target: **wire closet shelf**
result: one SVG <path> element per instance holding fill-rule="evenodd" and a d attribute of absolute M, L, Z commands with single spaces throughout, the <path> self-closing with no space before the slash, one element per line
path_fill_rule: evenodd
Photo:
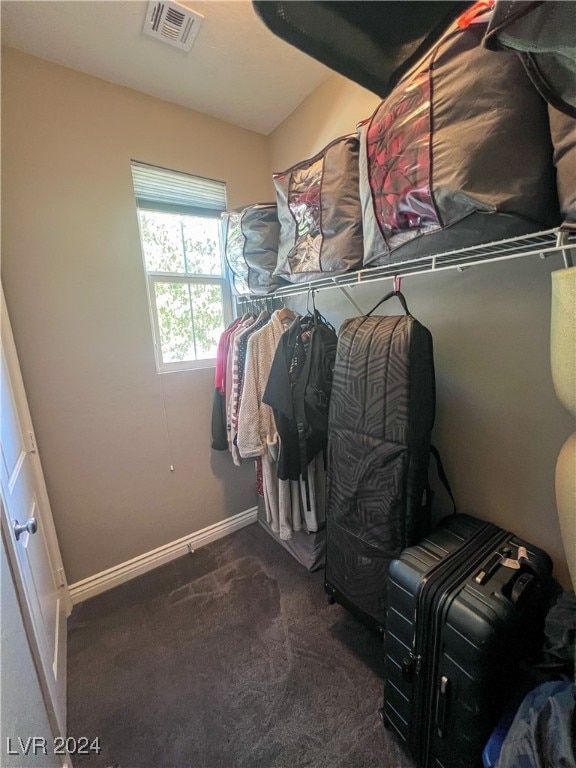
<path fill-rule="evenodd" d="M 292 285 L 282 286 L 266 297 L 270 299 L 280 299 L 284 297 L 300 295 L 313 291 L 324 289 L 352 287 L 363 283 L 393 279 L 397 283 L 399 278 L 453 269 L 463 270 L 476 265 L 537 255 L 543 258 L 556 254 L 561 254 L 564 267 L 569 268 L 573 263 L 572 251 L 576 252 L 576 229 L 555 228 L 525 236 L 515 237 L 471 247 L 421 257 L 408 261 L 382 266 L 369 267 L 356 271 Z M 267 298 L 262 296 L 240 295 L 235 298 L 240 303 Z"/>

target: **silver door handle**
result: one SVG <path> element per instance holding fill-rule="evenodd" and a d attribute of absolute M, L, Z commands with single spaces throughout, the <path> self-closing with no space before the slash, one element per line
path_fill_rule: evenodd
<path fill-rule="evenodd" d="M 19 524 L 18 520 L 13 521 L 13 528 L 16 541 L 18 541 L 20 537 L 24 532 L 28 532 L 30 534 L 35 534 L 37 530 L 37 521 L 35 517 L 30 517 L 25 524 Z"/>

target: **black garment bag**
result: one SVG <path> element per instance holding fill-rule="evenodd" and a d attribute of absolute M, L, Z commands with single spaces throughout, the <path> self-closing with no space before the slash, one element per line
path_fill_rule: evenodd
<path fill-rule="evenodd" d="M 390 562 L 428 531 L 429 517 L 423 498 L 427 485 L 431 433 L 435 409 L 435 386 L 432 339 L 430 332 L 408 312 L 404 296 L 399 292 L 391 292 L 378 305 L 396 295 L 405 310 L 404 316 L 364 316 L 346 320 L 340 328 L 329 414 L 327 492 L 327 553 L 325 588 L 330 597 L 354 613 L 371 628 L 382 631 L 386 616 L 386 578 Z"/>

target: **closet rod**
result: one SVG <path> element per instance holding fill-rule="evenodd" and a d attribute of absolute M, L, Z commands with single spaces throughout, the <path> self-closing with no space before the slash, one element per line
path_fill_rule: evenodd
<path fill-rule="evenodd" d="M 455 269 L 462 271 L 472 266 L 537 255 L 543 258 L 560 253 L 563 257 L 564 267 L 570 267 L 573 263 L 572 251 L 576 252 L 576 230 L 556 228 L 526 236 L 516 237 L 463 249 L 459 249 L 386 266 L 369 267 L 356 271 L 279 288 L 268 297 L 280 299 L 285 297 L 305 294 L 310 290 L 339 288 L 383 280 Z"/>

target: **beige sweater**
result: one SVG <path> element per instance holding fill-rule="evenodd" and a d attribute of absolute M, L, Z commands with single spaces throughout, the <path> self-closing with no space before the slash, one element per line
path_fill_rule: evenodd
<path fill-rule="evenodd" d="M 238 428 L 237 445 L 242 458 L 256 458 L 270 452 L 273 459 L 277 458 L 279 437 L 277 432 L 272 409 L 262 401 L 277 346 L 285 328 L 280 320 L 277 311 L 272 314 L 270 321 L 262 328 L 254 333 L 248 341 L 243 387 L 238 418 Z"/>
<path fill-rule="evenodd" d="M 262 465 L 264 496 L 267 520 L 273 531 L 277 532 L 281 539 L 290 539 L 293 531 L 301 530 L 299 487 L 297 482 L 277 479 L 276 464 L 279 448 L 279 439 L 272 410 L 268 405 L 261 403 L 279 340 L 286 327 L 280 320 L 276 310 L 267 325 L 252 335 L 248 341 L 243 387 L 238 418 L 237 445 L 242 458 L 253 458 L 262 457 Z"/>

